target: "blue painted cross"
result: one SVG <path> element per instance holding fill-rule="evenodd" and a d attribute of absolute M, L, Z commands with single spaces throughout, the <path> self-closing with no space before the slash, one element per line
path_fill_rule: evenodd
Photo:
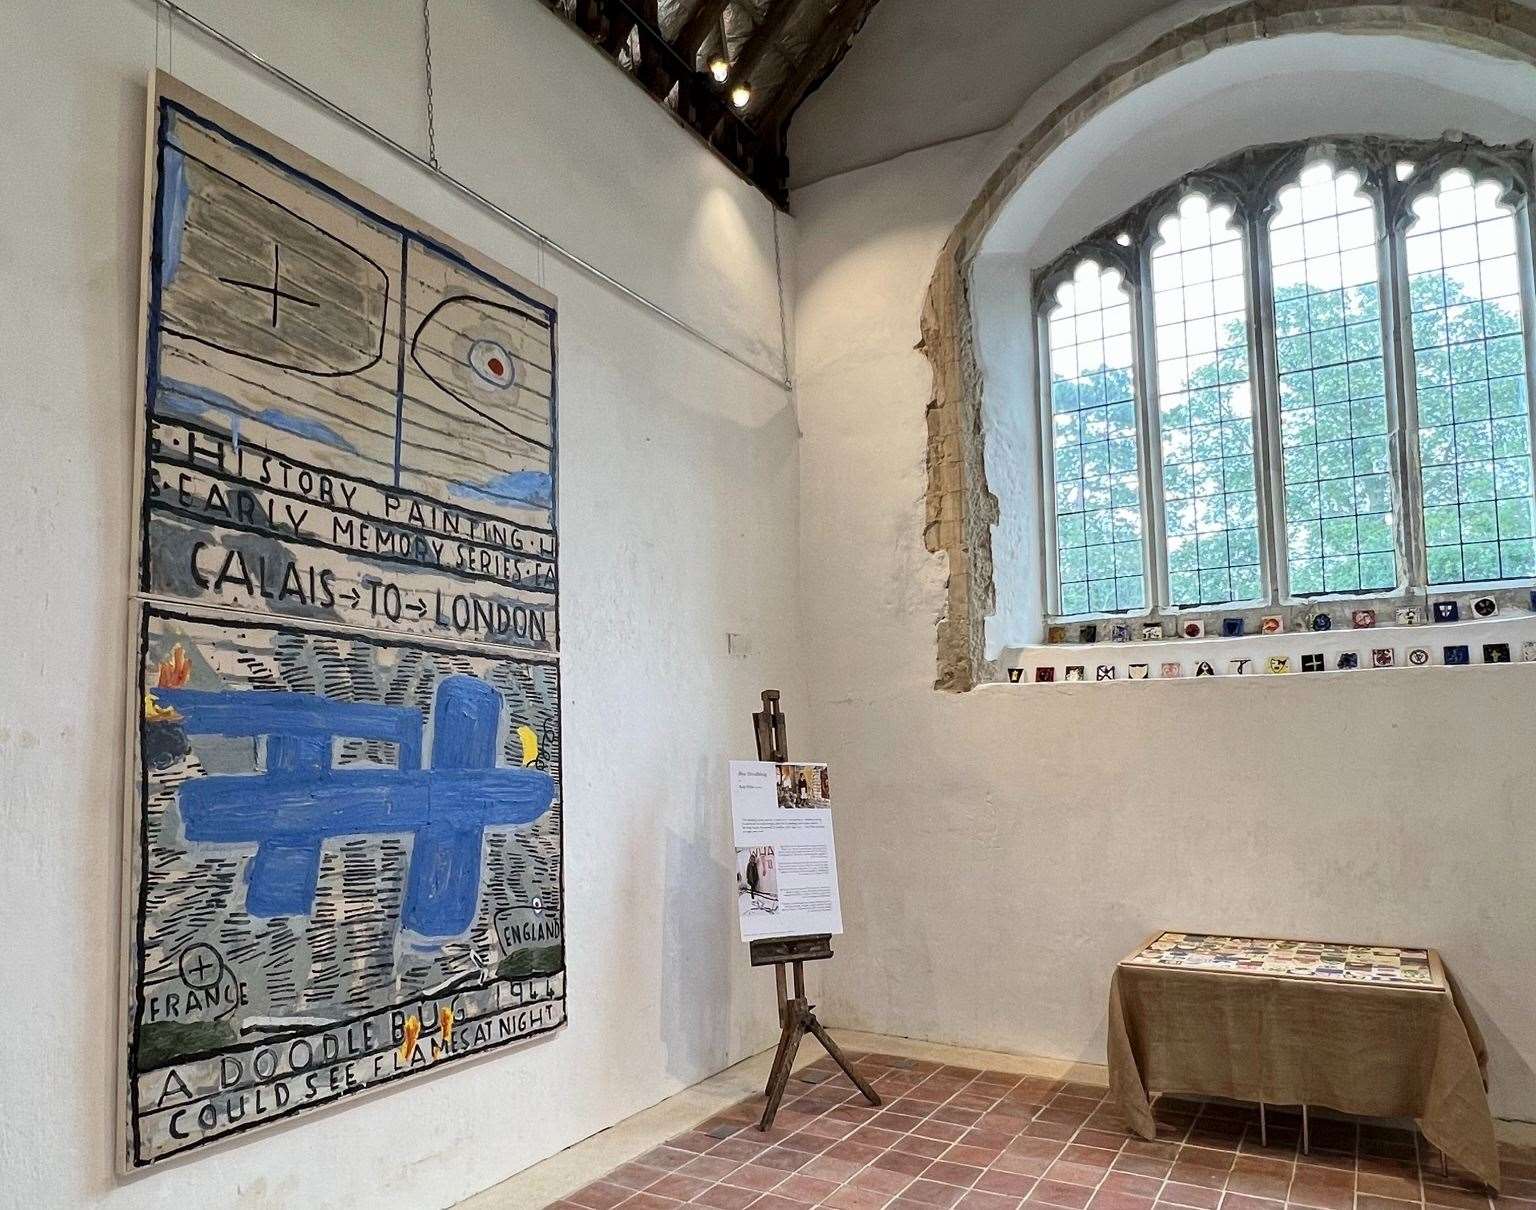
<path fill-rule="evenodd" d="M 485 828 L 530 823 L 551 808 L 555 787 L 549 774 L 533 768 L 497 768 L 494 761 L 502 698 L 488 683 L 471 676 L 449 676 L 438 683 L 433 712 L 432 767 L 422 768 L 422 715 L 412 708 L 336 702 L 314 695 L 280 692 L 155 689 L 155 700 L 182 713 L 188 734 L 266 738 L 266 771 L 252 775 L 210 775 L 185 781 L 178 798 L 186 837 L 191 841 L 258 845 L 248 873 L 247 912 L 258 917 L 309 915 L 314 908 L 323 840 L 346 835 L 408 833 L 414 836 L 401 921 L 422 936 L 456 936 L 472 924 L 477 900 Z M 391 741 L 398 745 L 398 769 L 336 770 L 332 765 L 332 743 L 337 737 Z"/>

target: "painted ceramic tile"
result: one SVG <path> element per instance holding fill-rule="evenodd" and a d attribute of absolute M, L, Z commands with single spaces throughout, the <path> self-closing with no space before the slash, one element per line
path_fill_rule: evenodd
<path fill-rule="evenodd" d="M 1149 673 L 1149 665 L 1145 663 L 1133 663 L 1129 665 L 1128 674 L 1129 679 L 1140 680 L 1148 679 Z"/>
<path fill-rule="evenodd" d="M 1180 624 L 1180 632 L 1183 638 L 1190 639 L 1201 638 L 1205 636 L 1206 630 L 1205 623 L 1197 619 L 1187 619 Z"/>
<path fill-rule="evenodd" d="M 1119 643 L 1129 642 L 1131 639 L 1131 629 L 1129 625 L 1124 623 L 1114 623 L 1111 628 L 1111 641 Z"/>
<path fill-rule="evenodd" d="M 1249 658 L 1237 658 L 1229 661 L 1229 674 L 1237 676 L 1249 675 L 1252 671 L 1252 660 Z"/>
<path fill-rule="evenodd" d="M 1395 623 L 1402 626 L 1409 626 L 1418 625 L 1420 621 L 1420 612 L 1417 607 L 1402 607 L 1395 611 Z"/>
<path fill-rule="evenodd" d="M 1055 681 L 1055 667 L 1036 667 L 1034 674 L 1034 681 L 1037 683 L 1051 683 Z"/>
<path fill-rule="evenodd" d="M 1374 648 L 1371 654 L 1373 668 L 1389 668 L 1395 666 L 1395 650 L 1391 648 Z"/>
<path fill-rule="evenodd" d="M 1085 680 L 1085 666 L 1079 665 L 1068 665 L 1065 670 L 1065 681 L 1070 682 L 1081 682 Z"/>
<path fill-rule="evenodd" d="M 1082 643 L 1093 643 L 1098 641 L 1098 626 L 1095 624 L 1084 624 L 1079 627 L 1079 632 L 1078 641 Z"/>
<path fill-rule="evenodd" d="M 1019 683 L 1023 677 L 1024 668 L 1009 668 L 1007 671 L 1009 681 L 1013 683 Z"/>
<path fill-rule="evenodd" d="M 1378 985 L 1432 989 L 1440 986 L 1427 950 L 1421 949 L 1167 932 L 1159 936 L 1140 951 L 1125 960 L 1125 964 L 1132 965 L 1363 983 Z"/>
<path fill-rule="evenodd" d="M 1143 640 L 1160 640 L 1165 637 L 1163 625 L 1159 622 L 1148 622 L 1142 624 L 1140 633 Z"/>
<path fill-rule="evenodd" d="M 1221 630 L 1222 635 L 1226 637 L 1241 637 L 1245 631 L 1245 620 L 1241 617 L 1228 617 L 1222 619 Z"/>
<path fill-rule="evenodd" d="M 1448 645 L 1443 648 L 1443 660 L 1446 665 L 1451 666 L 1469 665 L 1470 661 L 1469 649 L 1468 645 Z"/>
<path fill-rule="evenodd" d="M 1261 618 L 1260 629 L 1260 634 L 1274 634 L 1283 632 L 1285 628 L 1285 621 L 1283 615 L 1266 615 Z"/>
<path fill-rule="evenodd" d="M 1490 643 L 1483 645 L 1483 662 L 1489 664 L 1504 664 L 1510 662 L 1510 647 L 1508 643 Z"/>
<path fill-rule="evenodd" d="M 1271 656 L 1266 661 L 1267 673 L 1272 674 L 1287 674 L 1291 672 L 1291 664 L 1288 656 Z"/>
<path fill-rule="evenodd" d="M 1521 658 L 1522 662 L 1536 662 L 1536 641 L 1527 640 L 1521 643 Z"/>
<path fill-rule="evenodd" d="M 1183 667 L 1181 663 L 1177 662 L 1163 662 L 1160 666 L 1160 676 L 1165 679 L 1179 678 L 1183 676 Z"/>
<path fill-rule="evenodd" d="M 1113 680 L 1117 678 L 1117 665 L 1101 664 L 1096 667 L 1096 680 L 1101 682 Z"/>
<path fill-rule="evenodd" d="M 1431 664 L 1431 653 L 1428 648 L 1420 647 L 1409 648 L 1407 655 L 1407 661 L 1411 666 L 1421 667 Z"/>
<path fill-rule="evenodd" d="M 1214 666 L 1208 661 L 1201 660 L 1197 663 L 1194 670 L 1194 675 L 1198 677 L 1215 676 Z"/>
<path fill-rule="evenodd" d="M 1047 642 L 1050 644 L 1059 644 L 1067 642 L 1068 628 L 1064 625 L 1052 625 L 1048 627 L 1047 636 Z"/>
<path fill-rule="evenodd" d="M 1377 618 L 1375 609 L 1356 609 L 1351 612 L 1351 623 L 1354 629 L 1372 628 L 1376 626 Z"/>
<path fill-rule="evenodd" d="M 1474 600 L 1471 606 L 1473 614 L 1480 618 L 1487 618 L 1495 616 L 1498 612 L 1498 602 L 1493 596 L 1483 596 Z"/>
<path fill-rule="evenodd" d="M 1332 619 L 1331 615 L 1325 612 L 1321 612 L 1312 616 L 1309 623 L 1311 631 L 1318 632 L 1325 632 L 1331 630 L 1332 624 Z"/>
<path fill-rule="evenodd" d="M 1439 623 L 1459 621 L 1459 603 L 1453 599 L 1446 601 L 1437 601 L 1432 604 L 1432 612 L 1434 621 Z"/>
<path fill-rule="evenodd" d="M 1304 654 L 1301 658 L 1301 671 L 1306 672 L 1321 672 L 1325 669 L 1324 657 L 1320 652 L 1311 654 Z"/>
<path fill-rule="evenodd" d="M 1338 655 L 1336 664 L 1336 668 L 1340 670 L 1356 670 L 1359 666 L 1359 656 L 1357 652 L 1343 652 Z"/>

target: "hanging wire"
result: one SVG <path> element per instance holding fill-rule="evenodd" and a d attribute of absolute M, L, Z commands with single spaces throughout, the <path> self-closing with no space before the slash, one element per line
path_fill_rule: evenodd
<path fill-rule="evenodd" d="M 427 161 L 433 169 L 440 171 L 439 162 L 436 151 L 431 31 L 430 0 L 423 0 L 422 10 L 423 16 L 425 71 L 425 91 L 427 126 L 428 148 Z"/>
<path fill-rule="evenodd" d="M 300 96 L 433 175 L 446 186 L 519 231 L 539 245 L 620 294 L 733 361 L 785 391 L 793 389 L 791 380 L 763 368 L 548 236 L 399 141 L 254 52 L 229 35 L 191 13 L 174 0 L 152 0 L 156 4 L 221 47 L 277 79 Z"/>

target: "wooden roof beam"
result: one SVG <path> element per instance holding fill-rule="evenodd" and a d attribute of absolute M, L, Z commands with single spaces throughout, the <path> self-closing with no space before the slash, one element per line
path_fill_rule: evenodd
<path fill-rule="evenodd" d="M 731 69 L 729 80 L 733 83 L 745 81 L 750 82 L 751 76 L 766 52 L 771 49 L 788 23 L 804 0 L 776 0 L 761 24 L 754 29 Z"/>
<path fill-rule="evenodd" d="M 700 50 L 719 24 L 729 0 L 700 0 L 672 42 L 678 53 L 691 64 L 695 63 Z"/>
<path fill-rule="evenodd" d="M 766 132 L 782 127 L 811 89 L 843 54 L 877 0 L 842 0 L 818 36 L 795 67 L 757 116 L 755 123 L 759 130 Z"/>

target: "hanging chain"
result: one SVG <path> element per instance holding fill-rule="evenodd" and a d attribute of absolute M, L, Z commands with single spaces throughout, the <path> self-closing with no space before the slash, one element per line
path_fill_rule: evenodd
<path fill-rule="evenodd" d="M 428 150 L 427 159 L 433 169 L 439 169 L 439 163 L 436 151 L 431 32 L 430 9 L 430 0 L 423 0 L 423 15 L 425 62 L 425 84 Z"/>

